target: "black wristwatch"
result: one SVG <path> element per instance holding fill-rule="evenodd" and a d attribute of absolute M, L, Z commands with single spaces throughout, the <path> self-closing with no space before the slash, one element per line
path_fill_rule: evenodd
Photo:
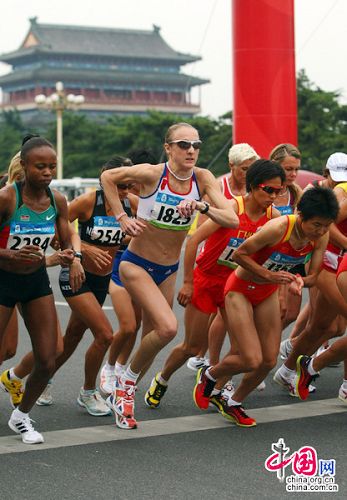
<path fill-rule="evenodd" d="M 203 204 L 204 202 L 204 208 L 200 210 L 201 215 L 202 214 L 206 214 L 209 211 L 210 205 L 208 202 L 204 201 Z"/>
<path fill-rule="evenodd" d="M 79 258 L 82 263 L 82 254 L 83 253 L 79 252 L 74 251 L 74 257 Z"/>

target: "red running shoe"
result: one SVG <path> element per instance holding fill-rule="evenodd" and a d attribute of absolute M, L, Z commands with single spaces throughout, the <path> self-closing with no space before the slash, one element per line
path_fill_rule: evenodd
<path fill-rule="evenodd" d="M 206 376 L 206 371 L 209 367 L 205 366 L 205 367 L 199 369 L 197 375 L 196 384 L 193 390 L 193 398 L 195 403 L 198 408 L 203 409 L 207 409 L 209 405 L 210 400 L 210 396 L 217 381 L 213 381 Z"/>
<path fill-rule="evenodd" d="M 311 382 L 318 377 L 318 374 L 312 375 L 308 372 L 308 367 L 310 362 L 312 358 L 310 356 L 302 355 L 297 358 L 296 364 L 295 389 L 295 394 L 302 400 L 306 400 L 310 393 L 309 387 Z"/>
<path fill-rule="evenodd" d="M 248 416 L 245 411 L 242 405 L 229 405 L 226 399 L 221 394 L 210 397 L 210 402 L 216 406 L 219 412 L 223 417 L 241 427 L 251 427 L 256 426 L 256 420 Z"/>

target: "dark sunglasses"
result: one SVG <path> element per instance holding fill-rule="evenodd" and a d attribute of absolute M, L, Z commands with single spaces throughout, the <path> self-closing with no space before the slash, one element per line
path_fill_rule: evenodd
<path fill-rule="evenodd" d="M 269 185 L 264 184 L 260 184 L 259 183 L 258 188 L 260 188 L 266 193 L 272 195 L 270 194 L 274 194 L 278 195 L 282 189 L 282 187 L 277 188 Z"/>
<path fill-rule="evenodd" d="M 134 184 L 117 184 L 117 188 L 123 190 L 127 190 L 127 189 L 129 190 L 133 188 L 134 186 Z"/>
<path fill-rule="evenodd" d="M 198 140 L 191 141 L 185 140 L 173 140 L 175 141 L 170 141 L 169 144 L 177 144 L 177 145 L 180 149 L 187 150 L 191 148 L 192 146 L 194 149 L 195 150 L 200 149 L 201 145 L 202 145 L 202 141 Z"/>

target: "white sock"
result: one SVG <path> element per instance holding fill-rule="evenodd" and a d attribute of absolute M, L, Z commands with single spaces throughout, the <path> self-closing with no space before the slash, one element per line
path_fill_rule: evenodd
<path fill-rule="evenodd" d="M 308 368 L 308 373 L 311 375 L 316 375 L 318 372 L 314 370 L 313 365 L 314 358 L 312 358 L 311 361 L 310 360 L 307 370 Z"/>
<path fill-rule="evenodd" d="M 81 394 L 86 396 L 91 395 L 93 395 L 95 393 L 96 389 L 93 389 L 87 390 L 83 388 L 85 387 L 81 388 Z"/>
<path fill-rule="evenodd" d="M 27 417 L 28 417 L 29 413 L 25 413 L 21 411 L 17 408 L 14 410 L 13 411 L 11 417 L 12 418 L 15 420 L 22 420 Z"/>
<path fill-rule="evenodd" d="M 343 381 L 342 385 L 343 389 L 347 391 L 347 380 L 343 379 Z"/>
<path fill-rule="evenodd" d="M 214 396 L 219 395 L 221 392 L 221 390 L 217 389 L 213 389 L 212 394 L 211 392 L 211 397 Z"/>
<path fill-rule="evenodd" d="M 114 367 L 115 373 L 115 375 L 119 377 L 122 376 L 123 376 L 126 366 L 127 365 L 123 365 L 117 362 L 116 362 Z"/>
<path fill-rule="evenodd" d="M 216 382 L 216 379 L 213 378 L 209 371 L 211 369 L 207 369 L 205 372 L 205 374 L 211 381 Z"/>
<path fill-rule="evenodd" d="M 106 361 L 105 366 L 106 370 L 109 371 L 114 372 L 115 368 L 115 366 L 108 363 L 110 362 Z"/>
<path fill-rule="evenodd" d="M 136 373 L 131 370 L 130 366 L 128 366 L 123 375 L 122 378 L 123 381 L 130 381 L 134 382 L 135 385 L 136 383 L 138 378 L 140 374 L 141 373 Z"/>
<path fill-rule="evenodd" d="M 280 368 L 280 374 L 285 378 L 286 378 L 290 379 L 295 377 L 296 371 L 297 370 L 292 370 L 288 368 L 284 363 Z"/>
<path fill-rule="evenodd" d="M 241 406 L 241 402 L 233 400 L 232 398 L 228 398 L 228 405 L 231 406 Z"/>
<path fill-rule="evenodd" d="M 160 375 L 157 380 L 160 384 L 166 386 L 168 385 L 168 381 L 167 381 Z"/>
<path fill-rule="evenodd" d="M 21 380 L 21 378 L 20 378 L 15 374 L 14 370 L 15 368 L 13 367 L 9 369 L 9 376 L 10 380 Z"/>

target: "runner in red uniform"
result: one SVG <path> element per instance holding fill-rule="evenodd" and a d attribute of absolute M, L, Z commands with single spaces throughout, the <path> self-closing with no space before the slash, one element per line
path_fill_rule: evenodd
<path fill-rule="evenodd" d="M 320 269 L 324 251 L 327 246 L 329 225 L 337 218 L 338 205 L 335 195 L 329 190 L 318 187 L 305 192 L 298 205 L 298 214 L 286 216 L 268 222 L 264 228 L 246 241 L 234 252 L 233 259 L 241 265 L 229 278 L 225 287 L 226 295 L 225 301 L 229 330 L 233 331 L 239 350 L 238 354 L 229 354 L 216 366 L 200 370 L 194 392 L 194 399 L 198 407 L 206 410 L 210 401 L 210 396 L 216 396 L 214 390 L 217 378 L 246 372 L 236 391 L 226 404 L 222 402 L 221 413 L 228 419 L 243 427 L 256 426 L 255 420 L 247 416 L 242 406 L 243 400 L 265 377 L 276 364 L 280 340 L 281 326 L 279 304 L 277 290 L 280 284 L 290 283 L 290 293 L 300 294 L 303 286 L 312 286 Z M 311 261 L 307 276 L 303 278 L 290 273 L 291 269 L 307 260 L 311 255 Z M 278 189 L 275 185 L 266 188 Z"/>

